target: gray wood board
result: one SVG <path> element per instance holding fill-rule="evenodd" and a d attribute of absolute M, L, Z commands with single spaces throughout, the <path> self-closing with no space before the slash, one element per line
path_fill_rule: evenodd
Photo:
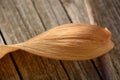
<path fill-rule="evenodd" d="M 88 2 L 91 4 L 91 5 L 93 12 L 94 19 L 97 24 L 103 26 L 107 27 L 112 33 L 112 38 L 115 44 L 115 46 L 113 50 L 109 52 L 109 54 L 104 55 L 106 56 L 100 57 L 101 58 L 94 60 L 96 61 L 96 65 L 98 69 L 103 77 L 103 79 L 110 80 L 119 80 L 120 78 L 120 27 L 119 29 L 120 21 L 120 0 L 92 0 Z"/>
<path fill-rule="evenodd" d="M 24 1 L 18 0 L 14 0 L 12 1 L 0 1 L 2 2 L 1 5 L 5 8 L 2 8 L 3 14 L 5 19 L 1 22 L 7 23 L 5 24 L 2 23 L 2 25 L 1 30 L 8 44 L 18 43 L 26 40 L 40 33 L 53 27 L 61 24 L 70 23 L 70 20 L 67 15 L 63 7 L 59 1 L 57 0 L 42 0 L 32 1 L 28 0 Z M 49 59 L 42 58 L 31 54 L 27 54 L 23 52 L 23 53 L 19 51 L 19 53 L 13 53 L 13 58 L 14 58 L 20 72 L 23 79 L 36 79 L 34 80 L 39 79 L 66 79 L 64 80 L 70 79 L 74 80 L 78 79 L 91 79 L 89 80 L 95 79 L 99 79 L 99 77 L 91 62 L 91 61 L 80 62 L 72 61 L 60 61 Z M 88 75 L 88 72 L 93 72 L 93 74 L 89 73 Z M 10 33 L 11 35 L 11 36 L 9 35 Z"/>
<path fill-rule="evenodd" d="M 0 71 L 0 75 L 4 74 L 10 76 L 7 74 L 12 74 L 16 76 L 15 79 L 18 80 L 19 78 L 24 80 L 51 80 L 49 79 L 56 80 L 108 80 L 119 80 L 120 78 L 119 63 L 120 65 L 119 58 L 119 50 L 120 52 L 119 45 L 119 39 L 120 41 L 119 33 L 120 35 L 119 22 L 119 0 L 105 0 L 107 1 L 101 0 L 49 0 L 10 0 L 4 1 L 6 0 L 1 0 L 0 3 L 0 28 L 4 38 L 7 44 L 13 44 L 25 41 L 47 30 L 56 26 L 64 24 L 73 22 L 74 23 L 95 23 L 99 25 L 106 26 L 112 31 L 113 35 L 113 37 L 116 47 L 108 54 L 99 58 L 93 60 L 81 61 L 61 61 L 50 59 L 45 58 L 38 56 L 30 54 L 28 54 L 22 51 L 13 52 L 10 58 L 9 55 L 6 56 L 2 59 L 6 58 L 3 62 L 8 59 L 12 65 L 6 66 L 6 70 L 5 69 L 2 74 Z M 11 66 L 12 69 L 6 73 L 7 72 L 5 71 L 10 68 L 9 66 Z M 17 70 L 18 71 L 14 70 L 14 69 L 13 62 Z M 8 78 L 12 80 L 12 77 L 8 77 Z M 1 70 L 4 69 L 1 65 Z M 3 80 L 6 78 L 3 75 Z M 91 12 L 89 11 L 92 10 Z M 18 76 L 19 73 L 19 77 Z"/>

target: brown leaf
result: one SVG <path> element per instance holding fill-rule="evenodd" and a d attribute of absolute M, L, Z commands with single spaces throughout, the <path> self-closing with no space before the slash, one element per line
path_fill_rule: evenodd
<path fill-rule="evenodd" d="M 0 46 L 0 56 L 1 58 L 6 54 L 10 52 L 12 52 L 20 49 L 33 54 L 45 57 L 57 59 L 64 60 L 85 60 L 95 58 L 100 56 L 106 53 L 113 48 L 114 44 L 113 43 L 110 39 L 111 39 L 111 35 L 110 31 L 106 28 L 103 28 L 95 25 L 83 24 L 64 24 L 66 25 L 59 26 L 45 32 L 25 42 L 13 45 L 6 45 Z"/>

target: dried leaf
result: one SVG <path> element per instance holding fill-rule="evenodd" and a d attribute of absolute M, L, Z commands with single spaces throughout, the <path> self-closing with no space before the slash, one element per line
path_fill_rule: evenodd
<path fill-rule="evenodd" d="M 100 56 L 106 53 L 113 48 L 114 45 L 112 41 L 111 40 L 111 33 L 107 28 L 103 28 L 95 25 L 81 24 L 64 24 L 66 25 L 59 26 L 49 30 L 27 41 L 22 43 L 11 45 L 1 45 L 0 48 L 0 56 L 1 58 L 6 54 L 10 52 L 13 52 L 20 49 L 33 54 L 45 57 L 57 59 L 64 60 L 83 60 L 92 59 Z"/>

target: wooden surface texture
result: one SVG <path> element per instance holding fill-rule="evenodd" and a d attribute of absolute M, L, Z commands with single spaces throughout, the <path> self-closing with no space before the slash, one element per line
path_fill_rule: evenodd
<path fill-rule="evenodd" d="M 82 61 L 63 61 L 45 58 L 31 54 L 28 54 L 22 51 L 18 51 L 7 55 L 4 58 L 0 59 L 0 80 L 120 80 L 120 0 L 0 0 L 0 43 L 1 45 L 6 44 L 13 44 L 22 42 L 27 40 L 47 30 L 56 26 L 68 23 L 82 23 L 95 24 L 107 27 L 112 33 L 112 39 L 115 43 L 115 45 L 114 49 L 107 54 L 98 58 L 92 60 Z"/>

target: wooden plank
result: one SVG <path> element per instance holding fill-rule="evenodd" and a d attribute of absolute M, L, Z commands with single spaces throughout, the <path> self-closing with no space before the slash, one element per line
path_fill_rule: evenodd
<path fill-rule="evenodd" d="M 9 55 L 6 55 L 4 58 L 0 59 L 0 80 L 8 80 L 6 79 L 13 80 L 20 80 L 20 79 L 17 72 L 11 59 Z M 1 34 L 0 35 L 0 45 L 3 45 L 4 44 Z"/>
<path fill-rule="evenodd" d="M 90 21 L 88 13 L 86 7 L 84 3 L 84 0 L 73 0 L 75 1 L 71 0 L 61 0 L 61 2 L 63 5 L 68 14 L 68 15 L 70 18 L 72 22 L 77 23 L 90 23 Z M 92 61 L 88 60 L 88 64 L 86 60 L 86 62 L 78 62 L 80 66 L 80 67 L 83 71 L 84 72 L 81 71 L 83 75 L 87 78 L 88 78 L 97 80 L 97 79 L 101 79 L 100 75 L 99 77 L 97 76 L 91 75 L 94 74 L 98 74 L 99 75 L 99 73 L 94 73 L 95 72 L 93 68 L 94 63 L 92 66 L 90 63 Z M 91 77 L 89 75 L 93 76 L 92 77 L 92 78 Z M 89 67 L 88 65 L 89 63 Z M 84 67 L 84 71 L 83 69 Z M 92 71 L 93 73 L 91 73 Z M 82 79 L 84 80 L 84 78 Z M 95 69 L 95 66 L 94 67 Z"/>
<path fill-rule="evenodd" d="M 95 60 L 96 65 L 101 74 L 103 78 L 103 79 L 108 80 L 119 80 L 120 78 L 120 57 L 119 59 L 120 53 L 119 55 L 120 51 L 120 48 L 119 43 L 120 45 L 119 41 L 120 43 L 120 31 L 119 27 L 120 23 L 119 20 L 120 22 L 120 1 L 118 0 L 93 0 L 89 1 L 90 4 L 92 9 L 95 20 L 95 21 L 98 25 L 105 26 L 112 32 L 112 38 L 115 43 L 115 46 L 113 50 L 109 52 L 110 53 L 100 58 Z"/>
<path fill-rule="evenodd" d="M 35 32 L 39 33 L 43 31 L 41 23 L 42 21 L 44 26 L 48 29 L 51 27 L 55 26 L 59 24 L 69 23 L 70 22 L 68 18 L 65 16 L 67 16 L 64 10 L 59 1 L 55 0 L 53 1 L 55 2 L 53 6 L 50 5 L 54 3 L 50 1 L 48 2 L 47 0 L 33 1 L 33 5 L 32 6 L 31 2 L 30 0 L 22 1 L 18 0 L 13 2 L 11 0 L 7 1 L 1 1 L 2 8 L 4 13 L 5 20 L 3 22 L 8 24 L 4 24 L 2 23 L 4 27 L 1 28 L 7 42 L 9 44 L 21 42 L 37 34 Z M 62 79 L 66 80 L 68 79 L 67 75 L 68 75 L 70 79 L 74 80 L 79 79 L 77 80 L 81 79 L 85 80 L 86 79 L 92 80 L 94 79 L 99 80 L 99 77 L 92 64 L 90 61 L 80 62 L 79 63 L 79 64 L 76 62 L 65 61 L 63 62 L 65 69 L 68 74 L 67 74 L 63 71 L 63 67 L 59 61 L 57 61 L 49 59 L 40 59 L 40 57 L 32 55 L 33 54 L 27 54 L 24 52 L 19 51 L 21 52 L 20 54 L 14 53 L 14 55 L 13 56 L 19 69 L 20 69 L 20 72 L 25 80 L 28 79 L 36 80 L 37 79 L 58 79 L 56 80 Z M 33 6 L 34 4 L 36 7 L 37 12 L 34 11 Z M 31 25 L 36 24 L 38 24 L 33 27 L 31 26 Z M 38 17 L 41 18 L 42 18 L 42 20 L 38 20 Z M 38 27 L 37 29 L 35 28 L 34 27 Z M 36 30 L 40 30 L 41 31 L 36 31 Z M 58 5 L 60 7 L 57 7 Z M 39 29 L 40 26 L 41 29 Z M 62 16 L 64 17 L 59 17 Z M 58 14 L 59 12 L 59 16 Z M 88 73 L 89 71 L 89 75 Z M 92 71 L 92 75 L 91 73 Z M 57 3 L 57 6 L 56 5 Z M 15 5 L 17 6 L 14 6 Z M 37 14 L 38 12 L 38 15 Z M 10 34 L 12 35 L 9 35 Z"/>
<path fill-rule="evenodd" d="M 67 15 L 64 10 L 64 9 L 61 4 L 58 0 L 48 0 L 48 2 L 45 0 L 40 0 L 38 1 L 34 0 L 34 3 L 36 7 L 38 12 L 42 19 L 44 23 L 46 28 L 49 29 L 49 26 L 55 26 L 60 24 L 69 23 L 70 23 L 70 21 Z M 91 61 L 78 62 L 74 61 L 62 61 L 63 66 L 65 69 L 69 77 L 69 79 L 74 80 L 80 80 L 78 79 L 84 80 L 86 79 L 91 80 L 95 79 L 98 80 L 100 79 L 95 69 L 94 68 L 94 67 L 91 62 Z M 74 15 L 77 16 L 81 16 L 81 19 L 79 19 L 79 22 L 82 22 L 86 20 L 86 23 L 88 19 L 89 20 L 85 11 L 86 10 L 82 10 L 83 9 L 85 8 L 82 8 L 81 7 L 82 14 L 80 11 L 78 14 L 80 15 Z M 76 11 L 77 9 L 76 14 L 77 12 L 78 11 L 75 4 L 73 6 L 73 2 L 72 2 L 68 5 L 71 5 L 70 9 L 71 8 L 76 8 Z M 82 18 L 83 12 L 85 16 L 85 17 Z M 77 23 L 78 19 L 76 16 L 77 19 L 75 19 Z M 49 10 L 53 10 L 52 11 L 48 13 Z M 83 7 L 83 5 L 81 5 L 82 7 Z M 47 16 L 47 18 L 44 17 Z M 72 15 L 74 16 L 73 13 Z M 72 20 L 75 22 L 73 19 Z M 80 3 L 82 4 L 82 2 Z M 53 15 L 54 13 L 54 17 Z"/>
<path fill-rule="evenodd" d="M 107 55 L 102 57 L 95 60 L 96 65 L 101 74 L 102 78 L 102 79 L 109 80 L 119 80 L 119 75 L 118 71 L 119 73 L 118 67 L 119 69 L 119 61 L 118 57 L 117 59 L 115 58 L 116 56 L 112 59 L 111 57 L 110 59 L 111 55 L 110 57 L 107 53 Z M 102 1 L 94 1 L 96 0 L 92 1 L 94 0 L 90 1 L 92 5 L 92 8 L 94 8 L 94 12 L 92 13 L 96 13 L 94 15 L 96 19 L 96 22 L 100 25 L 104 25 L 102 26 L 106 25 L 109 26 L 113 25 L 113 24 L 110 25 L 109 25 L 108 20 L 107 21 L 105 16 L 108 15 L 109 15 L 111 14 L 106 14 L 106 10 L 110 7 L 105 8 L 107 6 L 103 6 L 105 2 L 101 0 Z M 75 15 L 70 14 L 70 10 L 71 9 L 67 8 L 69 6 L 66 2 L 66 5 L 65 2 L 63 2 L 64 6 L 66 6 L 66 10 L 69 11 L 68 13 L 71 18 Z M 110 2 L 106 1 L 106 5 L 108 6 L 108 5 L 110 6 L 110 3 L 113 3 L 109 1 Z M 116 52 L 116 50 L 111 52 L 111 53 L 115 55 L 114 52 Z M 90 16 L 94 16 L 93 15 L 89 13 L 88 12 L 88 16 L 90 14 Z M 116 28 L 114 31 L 113 29 L 113 33 L 116 33 Z M 106 18 L 109 18 L 109 22 L 111 20 L 110 17 L 110 16 Z M 117 70 L 115 64 L 115 63 L 117 63 Z M 118 41 L 119 39 L 116 40 L 116 41 L 118 45 Z M 99 6 L 97 4 L 101 5 L 101 7 L 97 7 Z M 76 5 L 80 3 L 78 1 Z M 76 21 L 78 20 L 74 20 L 74 18 L 73 17 L 73 20 Z M 92 22 L 94 23 L 94 21 L 89 21 Z M 111 30 L 112 30 L 111 27 L 109 27 Z M 114 64 L 113 62 L 112 60 L 114 60 Z M 112 7 L 114 8 L 112 5 L 111 6 Z M 113 23 L 113 21 L 110 22 Z M 118 21 L 117 24 L 119 24 Z M 116 37 L 117 36 L 113 37 L 116 38 Z M 103 9 L 105 10 L 100 10 Z M 103 17 L 98 17 L 101 16 Z M 74 0 L 76 1 L 78 0 Z M 109 4 L 107 4 L 108 2 Z M 115 12 L 117 12 L 116 10 Z M 104 15 L 105 13 L 106 15 Z M 113 26 L 112 28 L 114 28 Z M 114 24 L 115 25 L 115 22 Z M 118 30 L 119 32 L 119 29 Z M 118 32 L 117 33 L 118 35 Z M 113 58 L 113 55 L 112 56 Z"/>
<path fill-rule="evenodd" d="M 33 6 L 34 6 L 30 0 L 9 0 L 7 1 L 1 0 L 1 4 L 3 13 L 4 13 L 4 17 L 5 19 L 1 22 L 5 22 L 3 23 L 1 23 L 3 27 L 1 27 L 1 30 L 5 38 L 7 43 L 10 44 L 21 42 L 26 40 L 44 31 L 44 26 L 42 24 L 42 20 L 41 22 L 40 17 L 35 10 Z M 26 80 L 36 80 L 41 79 L 48 80 L 52 79 L 53 80 L 58 80 L 62 79 L 64 80 L 68 80 L 67 74 L 65 72 L 60 62 L 56 60 L 48 59 L 43 58 L 43 60 L 41 57 L 30 54 L 26 54 L 25 52 L 19 51 L 15 53 L 13 53 L 13 57 L 15 60 L 16 65 L 17 63 L 17 67 L 18 67 L 23 79 Z"/>
<path fill-rule="evenodd" d="M 65 9 L 68 14 L 68 15 L 70 18 L 72 22 L 77 23 L 89 23 L 89 19 L 88 16 L 84 2 L 84 0 L 61 0 L 62 4 L 63 4 Z"/>
<path fill-rule="evenodd" d="M 58 0 L 57 2 L 58 2 L 57 4 L 55 3 L 56 1 L 52 0 L 53 1 L 45 0 L 36 0 L 38 1 L 33 0 L 33 3 L 37 12 L 38 12 L 38 15 L 42 18 L 44 26 L 45 26 L 47 30 L 53 27 L 58 26 L 58 24 L 61 24 L 70 23 L 65 12 L 60 4 Z M 52 4 L 53 5 L 55 5 L 54 9 L 51 5 Z M 59 8 L 61 11 L 58 12 Z M 59 16 L 62 14 L 63 14 L 63 16 Z M 59 6 L 58 4 L 59 3 Z"/>

